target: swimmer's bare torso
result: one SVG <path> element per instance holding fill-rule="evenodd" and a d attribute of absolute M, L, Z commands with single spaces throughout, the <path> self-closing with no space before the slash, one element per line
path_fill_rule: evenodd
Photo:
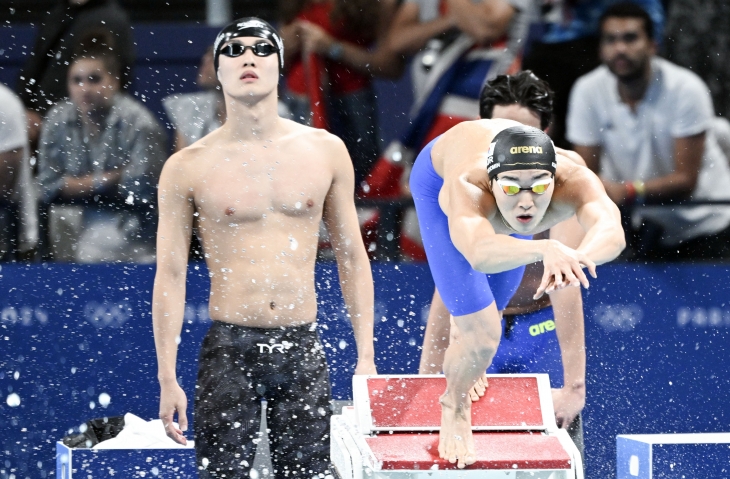
<path fill-rule="evenodd" d="M 450 212 L 449 191 L 454 185 L 449 178 L 461 178 L 478 189 L 474 196 L 484 217 L 488 220 L 496 234 L 509 234 L 518 233 L 504 219 L 503 214 L 497 206 L 487 172 L 487 152 L 494 136 L 503 129 L 521 124 L 512 120 L 498 119 L 465 122 L 443 134 L 433 147 L 431 155 L 434 169 L 445 181 L 439 195 L 439 203 L 446 215 Z M 594 187 L 595 179 L 588 169 L 565 156 L 557 149 L 554 192 L 542 220 L 519 234 L 535 234 L 543 232 L 574 215 L 578 207 L 592 195 L 585 196 L 580 193 Z"/>
<path fill-rule="evenodd" d="M 320 223 L 327 200 L 332 188 L 338 161 L 342 155 L 341 143 L 326 132 L 309 128 L 281 118 L 277 138 L 268 142 L 227 142 L 218 132 L 214 132 L 172 157 L 166 167 L 177 177 L 175 194 L 185 198 L 179 214 L 186 215 L 185 225 L 192 227 L 194 216 L 211 279 L 210 314 L 212 319 L 246 326 L 268 328 L 314 322 L 317 313 L 314 274 Z"/>

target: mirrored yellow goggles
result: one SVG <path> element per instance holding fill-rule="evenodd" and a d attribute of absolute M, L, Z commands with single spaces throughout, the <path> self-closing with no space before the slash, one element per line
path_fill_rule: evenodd
<path fill-rule="evenodd" d="M 529 187 L 522 187 L 514 181 L 497 179 L 496 181 L 504 193 L 508 196 L 513 196 L 522 191 L 531 191 L 536 194 L 541 195 L 545 193 L 554 179 L 552 178 L 538 180 Z"/>

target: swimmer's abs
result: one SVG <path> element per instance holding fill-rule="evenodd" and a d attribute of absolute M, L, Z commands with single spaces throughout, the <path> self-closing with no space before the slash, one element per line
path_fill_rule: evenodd
<path fill-rule="evenodd" d="M 210 318 L 220 321 L 259 328 L 287 326 L 315 320 L 317 309 L 313 260 L 288 257 L 272 257 L 265 255 L 257 256 L 251 255 L 235 258 L 231 255 L 225 257 L 213 254 L 207 260 L 211 283 L 211 292 L 209 302 Z"/>
<path fill-rule="evenodd" d="M 313 287 L 303 287 L 299 290 L 292 290 L 289 284 L 280 288 L 262 288 L 254 290 L 250 287 L 243 287 L 244 291 L 230 287 L 216 288 L 213 283 L 209 303 L 209 315 L 213 320 L 250 327 L 265 328 L 274 328 L 284 326 L 295 326 L 315 321 L 317 314 L 316 296 Z"/>

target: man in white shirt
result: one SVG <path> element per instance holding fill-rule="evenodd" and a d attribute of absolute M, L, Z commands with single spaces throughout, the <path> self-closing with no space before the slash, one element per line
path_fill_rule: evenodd
<path fill-rule="evenodd" d="M 590 168 L 599 174 L 611 199 L 620 206 L 648 203 L 652 204 L 681 199 L 704 200 L 730 200 L 730 170 L 711 129 L 714 113 L 708 88 L 697 75 L 656 56 L 651 18 L 641 7 L 628 2 L 610 7 L 601 18 L 600 54 L 603 65 L 579 79 L 571 93 L 568 118 L 568 138 Z M 686 207 L 647 207 L 633 209 L 632 228 L 640 229 L 644 242 L 637 246 L 650 257 L 667 259 L 697 257 L 714 258 L 727 256 L 726 230 L 730 224 L 730 209 L 716 206 Z M 656 244 L 646 242 L 649 230 L 655 232 Z"/>
<path fill-rule="evenodd" d="M 0 84 L 0 259 L 9 260 L 14 259 L 19 252 L 24 253 L 35 247 L 38 239 L 35 193 L 31 181 L 25 109 L 21 101 L 9 88 Z"/>

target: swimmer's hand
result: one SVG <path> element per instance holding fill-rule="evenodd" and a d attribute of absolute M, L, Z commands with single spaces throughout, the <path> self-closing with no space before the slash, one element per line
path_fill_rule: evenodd
<path fill-rule="evenodd" d="M 554 407 L 556 422 L 559 428 L 567 429 L 572 423 L 585 406 L 585 388 L 583 384 L 577 387 L 554 389 L 551 390 Z"/>
<path fill-rule="evenodd" d="M 533 299 L 538 299 L 547 293 L 569 286 L 578 286 L 582 284 L 585 288 L 589 288 L 589 282 L 582 268 L 587 267 L 593 278 L 597 277 L 595 263 L 583 253 L 572 249 L 555 240 L 544 240 L 543 260 L 544 272 L 542 280 Z"/>
<path fill-rule="evenodd" d="M 355 375 L 377 375 L 377 372 L 375 364 L 373 360 L 358 360 L 355 370 Z"/>
<path fill-rule="evenodd" d="M 476 401 L 480 398 L 483 397 L 486 391 L 488 384 L 486 373 L 479 378 L 475 384 L 469 391 L 469 395 L 472 402 Z"/>
<path fill-rule="evenodd" d="M 182 433 L 188 429 L 188 422 L 186 414 L 187 400 L 184 392 L 175 380 L 168 383 L 161 382 L 161 392 L 159 417 L 162 421 L 166 434 L 178 444 L 187 445 L 187 440 Z M 176 428 L 174 422 L 174 415 L 177 411 L 180 429 Z"/>

